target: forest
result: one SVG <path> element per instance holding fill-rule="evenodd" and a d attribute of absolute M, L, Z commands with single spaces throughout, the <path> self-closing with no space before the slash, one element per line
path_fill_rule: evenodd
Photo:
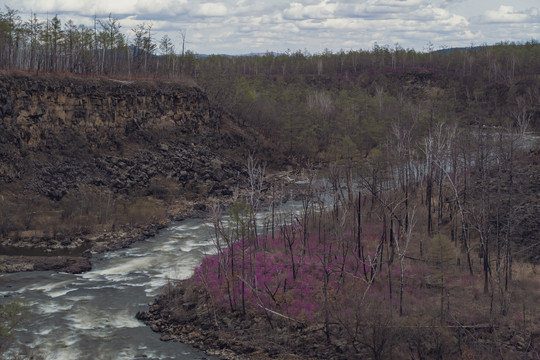
<path fill-rule="evenodd" d="M 134 27 L 129 42 L 115 16 L 96 20 L 92 28 L 57 19 L 21 18 L 14 9 L 0 14 L 0 67 L 6 71 L 67 74 L 71 76 L 192 83 L 204 90 L 211 102 L 234 117 L 241 127 L 253 129 L 273 145 L 276 156 L 253 153 L 246 162 L 246 193 L 234 195 L 233 205 L 224 210 L 218 197 L 209 199 L 209 216 L 214 222 L 216 253 L 205 259 L 192 278 L 168 288 L 158 300 L 160 321 L 169 323 L 159 331 L 185 332 L 189 324 L 196 324 L 216 339 L 209 347 L 234 347 L 249 358 L 364 358 L 534 358 L 540 357 L 540 290 L 537 265 L 540 261 L 539 150 L 540 108 L 540 44 L 535 40 L 420 52 L 399 46 L 376 45 L 373 49 L 312 54 L 302 50 L 253 56 L 199 55 L 185 49 L 185 33 L 180 51 L 174 47 L 169 35 L 155 40 L 150 23 Z M 265 173 L 289 166 L 303 183 L 296 196 L 303 204 L 301 213 L 274 219 L 261 230 L 255 223 L 257 210 L 279 203 L 280 185 L 266 180 Z"/>
<path fill-rule="evenodd" d="M 354 50 L 311 54 L 306 50 L 289 51 L 283 54 L 269 53 L 257 56 L 197 55 L 185 48 L 186 34 L 182 33 L 182 49 L 176 49 L 169 34 L 157 39 L 153 36 L 151 23 L 140 23 L 126 36 L 118 19 L 111 15 L 102 19 L 95 18 L 93 28 L 75 24 L 70 20 L 63 24 L 57 16 L 42 21 L 34 14 L 24 21 L 15 9 L 8 9 L 0 17 L 0 63 L 3 69 L 14 69 L 40 73 L 50 72 L 119 78 L 174 80 L 188 79 L 204 89 L 212 100 L 238 117 L 243 124 L 254 128 L 279 143 L 292 156 L 315 161 L 333 161 L 347 158 L 357 161 L 385 142 L 389 128 L 396 123 L 412 129 L 413 143 L 425 135 L 430 124 L 445 122 L 460 126 L 520 128 L 524 131 L 538 129 L 537 96 L 540 48 L 537 41 L 474 46 L 468 48 L 435 50 L 430 42 L 427 53 L 403 48 L 399 44 L 382 46 L 376 45 L 371 50 Z"/>

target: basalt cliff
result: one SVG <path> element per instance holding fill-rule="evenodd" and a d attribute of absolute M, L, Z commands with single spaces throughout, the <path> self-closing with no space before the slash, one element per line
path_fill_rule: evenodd
<path fill-rule="evenodd" d="M 153 177 L 162 176 L 176 180 L 184 186 L 206 186 L 210 195 L 228 191 L 227 186 L 236 180 L 240 169 L 238 161 L 249 152 L 268 150 L 261 138 L 247 129 L 242 129 L 235 124 L 232 118 L 212 107 L 204 93 L 198 87 L 173 83 L 119 81 L 103 79 L 86 79 L 56 76 L 10 75 L 2 74 L 0 78 L 0 180 L 3 185 L 24 181 L 23 190 L 33 190 L 52 199 L 61 199 L 69 189 L 83 184 L 106 185 L 121 193 L 148 187 Z"/>

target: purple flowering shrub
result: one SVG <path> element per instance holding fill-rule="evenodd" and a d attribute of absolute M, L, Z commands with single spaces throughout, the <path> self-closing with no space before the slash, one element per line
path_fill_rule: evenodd
<path fill-rule="evenodd" d="M 323 314 L 325 289 L 328 298 L 337 304 L 340 297 L 349 297 L 356 298 L 368 288 L 362 260 L 358 258 L 354 240 L 351 231 L 345 231 L 338 241 L 329 232 L 320 236 L 314 231 L 310 232 L 304 242 L 302 232 L 298 230 L 292 232 L 297 238 L 291 247 L 280 234 L 274 238 L 266 237 L 244 240 L 244 250 L 240 241 L 214 255 L 204 258 L 201 265 L 195 269 L 195 280 L 203 284 L 211 297 L 215 306 L 224 310 L 231 309 L 235 311 L 241 309 L 242 291 L 247 313 L 261 314 L 269 310 L 302 322 L 321 321 Z M 364 251 L 370 254 L 368 258 L 373 260 L 376 246 L 379 240 L 381 231 L 380 226 L 373 224 L 365 224 L 363 238 L 366 247 Z M 383 283 L 376 282 L 369 290 L 369 296 L 379 296 L 388 290 Z M 372 270 L 374 264 L 368 263 L 366 267 L 369 274 Z M 387 271 L 387 265 L 382 265 L 383 271 Z"/>
<path fill-rule="evenodd" d="M 362 234 L 362 252 L 358 251 L 355 232 L 348 230 L 310 228 L 305 237 L 302 229 L 283 229 L 274 238 L 261 236 L 256 239 L 247 239 L 235 242 L 227 248 L 221 249 L 217 254 L 205 257 L 195 272 L 194 280 L 204 287 L 218 312 L 243 311 L 251 315 L 278 314 L 306 324 L 328 321 L 337 321 L 344 326 L 356 326 L 378 306 L 398 311 L 400 304 L 401 267 L 396 253 L 393 262 L 389 264 L 389 247 L 387 243 L 382 254 L 380 250 L 382 225 L 373 223 L 364 223 Z M 423 313 L 429 309 L 437 312 L 441 291 L 428 282 L 434 270 L 423 262 L 405 261 L 403 269 L 403 284 L 402 305 L 406 314 Z M 474 284 L 468 276 L 447 274 L 448 291 L 453 291 L 450 283 Z"/>

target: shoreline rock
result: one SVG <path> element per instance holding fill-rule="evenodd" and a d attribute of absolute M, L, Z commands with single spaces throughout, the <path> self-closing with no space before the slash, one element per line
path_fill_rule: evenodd
<path fill-rule="evenodd" d="M 79 274 L 91 270 L 91 266 L 90 259 L 86 257 L 58 256 L 0 256 L 0 263 L 4 271 L 8 273 L 27 271 L 48 271 L 50 270 L 75 274 Z"/>
<path fill-rule="evenodd" d="M 0 255 L 0 267 L 5 272 L 10 273 L 24 271 L 48 271 L 50 270 L 77 274 L 89 271 L 92 269 L 91 260 L 92 256 L 104 252 L 117 250 L 128 247 L 134 243 L 156 235 L 158 231 L 167 226 L 170 222 L 165 222 L 153 223 L 143 227 L 135 227 L 106 233 L 77 242 L 83 249 L 79 256 L 67 255 L 56 255 L 55 253 L 64 252 L 68 253 L 78 249 L 70 244 L 65 246 L 49 247 L 49 239 L 45 238 L 39 239 L 25 239 L 3 245 L 8 247 L 12 250 L 19 248 L 23 252 L 30 249 L 36 251 L 42 251 L 44 255 Z M 49 251 L 51 255 L 47 254 Z"/>

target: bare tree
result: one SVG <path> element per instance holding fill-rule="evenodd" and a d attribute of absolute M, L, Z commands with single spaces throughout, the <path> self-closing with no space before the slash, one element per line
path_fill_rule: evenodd
<path fill-rule="evenodd" d="M 434 134 L 429 134 L 425 141 L 426 143 L 430 143 L 430 147 L 424 147 L 432 153 L 428 156 L 433 156 L 433 162 L 443 176 L 447 179 L 447 183 L 454 195 L 454 200 L 457 205 L 461 222 L 461 228 L 462 240 L 465 248 L 470 275 L 472 275 L 473 271 L 470 253 L 470 246 L 468 236 L 468 218 L 459 193 L 459 189 L 449 173 L 449 169 L 447 156 L 450 152 L 450 147 L 457 130 L 455 126 L 449 128 L 441 123 L 437 128 Z"/>
<path fill-rule="evenodd" d="M 182 74 L 184 74 L 185 70 L 185 47 L 187 32 L 187 30 L 182 30 L 180 31 L 180 35 L 182 42 L 181 57 L 181 61 L 180 72 Z"/>
<path fill-rule="evenodd" d="M 398 257 L 400 265 L 400 283 L 399 312 L 401 317 L 403 314 L 403 304 L 404 282 L 404 276 L 405 268 L 404 263 L 409 245 L 412 237 L 412 233 L 415 223 L 414 219 L 415 211 L 413 208 L 410 215 L 410 226 L 407 228 L 402 227 L 402 237 L 404 241 L 400 247 L 400 243 L 398 240 L 398 236 L 394 238 L 395 247 Z"/>
<path fill-rule="evenodd" d="M 436 267 L 439 271 L 437 275 L 439 281 L 435 281 L 440 288 L 440 324 L 443 325 L 445 320 L 444 313 L 445 277 L 447 271 L 447 267 L 451 264 L 454 259 L 454 256 L 451 242 L 447 237 L 441 234 L 436 234 L 432 240 L 431 246 L 428 252 L 427 257 Z"/>

